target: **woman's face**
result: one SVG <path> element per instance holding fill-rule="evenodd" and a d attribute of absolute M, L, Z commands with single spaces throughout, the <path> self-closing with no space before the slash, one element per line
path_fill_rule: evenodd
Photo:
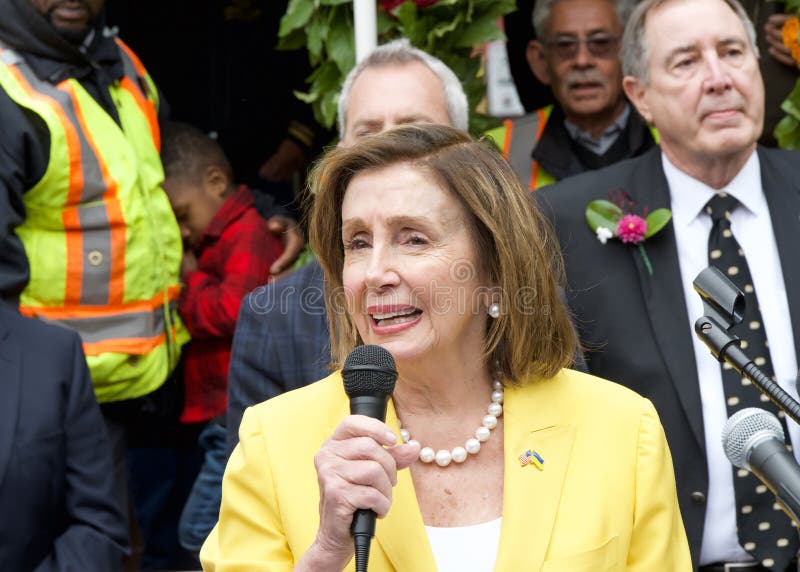
<path fill-rule="evenodd" d="M 462 355 L 473 359 L 482 348 L 486 330 L 487 286 L 483 280 L 468 227 L 466 211 L 453 195 L 439 186 L 427 172 L 405 163 L 360 173 L 352 180 L 346 191 L 342 206 L 342 237 L 345 254 L 343 273 L 343 284 L 348 298 L 348 309 L 365 343 L 379 345 L 390 351 L 397 362 L 430 358 L 442 362 Z"/>

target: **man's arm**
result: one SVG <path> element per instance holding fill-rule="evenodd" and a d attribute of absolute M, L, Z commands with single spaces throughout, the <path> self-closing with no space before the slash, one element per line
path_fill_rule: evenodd
<path fill-rule="evenodd" d="M 79 337 L 75 335 L 69 350 L 72 362 L 70 383 L 66 396 L 66 416 L 64 420 L 66 469 L 65 480 L 66 484 L 64 504 L 68 525 L 65 530 L 55 541 L 51 552 L 36 568 L 37 572 L 64 570 L 120 570 L 122 556 L 129 551 L 127 523 L 114 495 L 112 478 L 112 454 L 104 423 L 92 389 L 92 385 Z"/>
<path fill-rule="evenodd" d="M 22 243 L 15 233 L 15 229 L 25 221 L 24 192 L 43 176 L 47 166 L 49 151 L 49 134 L 44 123 L 38 116 L 19 107 L 4 91 L 0 90 L 0 124 L 3 134 L 0 138 L 0 298 L 16 302 L 29 280 L 29 263 Z"/>
<path fill-rule="evenodd" d="M 674 474 L 672 468 L 672 459 L 664 432 L 655 409 L 648 400 L 641 417 L 637 450 L 636 479 L 633 487 L 635 494 L 634 519 L 626 569 L 630 571 L 665 570 L 682 571 L 691 569 L 691 555 L 678 503 Z"/>
<path fill-rule="evenodd" d="M 233 340 L 228 382 L 227 435 L 227 450 L 229 455 L 239 440 L 238 433 L 244 410 L 248 407 L 285 391 L 281 383 L 278 368 L 279 363 L 273 338 L 273 328 L 270 324 L 270 314 L 266 307 L 259 306 L 258 301 L 267 290 L 275 290 L 274 285 L 260 287 L 243 298 Z M 283 335 L 290 335 L 287 331 Z"/>

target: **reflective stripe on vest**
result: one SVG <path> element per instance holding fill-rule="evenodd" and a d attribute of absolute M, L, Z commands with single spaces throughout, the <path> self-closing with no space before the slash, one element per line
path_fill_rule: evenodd
<path fill-rule="evenodd" d="M 44 307 L 34 308 L 27 306 L 21 308 L 21 312 L 28 316 L 65 326 L 80 333 L 85 354 L 89 356 L 96 356 L 109 351 L 138 355 L 146 353 L 165 341 L 165 332 L 168 328 L 165 322 L 165 313 L 163 307 L 163 293 L 158 293 L 152 300 L 136 303 L 129 303 L 119 308 L 80 306 L 67 309 Z M 177 301 L 180 289 L 177 285 L 169 289 L 168 296 L 170 312 L 174 314 L 177 310 Z"/>
<path fill-rule="evenodd" d="M 31 279 L 21 298 L 21 312 L 76 329 L 81 334 L 99 399 L 103 401 L 99 385 L 108 384 L 109 400 L 132 398 L 159 387 L 180 354 L 173 341 L 183 325 L 172 315 L 179 292 L 180 234 L 166 196 L 160 186 L 164 177 L 157 151 L 160 144 L 155 101 L 156 89 L 135 56 L 121 45 L 120 52 L 126 76 L 108 88 L 118 110 L 119 126 L 75 80 L 69 79 L 55 85 L 39 79 L 19 55 L 0 44 L 0 86 L 15 103 L 42 118 L 50 133 L 50 153 L 46 172 L 34 187 L 25 191 L 26 221 L 15 230 L 25 246 L 31 268 Z M 148 356 L 138 367 L 127 359 L 129 355 Z"/>
<path fill-rule="evenodd" d="M 550 105 L 539 109 L 533 113 L 517 119 L 505 121 L 506 131 L 503 152 L 523 185 L 527 184 L 528 190 L 533 191 L 543 186 L 555 182 L 555 178 L 543 170 L 537 161 L 531 159 L 531 153 L 542 136 L 544 129 L 554 106 Z"/>
<path fill-rule="evenodd" d="M 106 202 L 80 208 L 80 206 L 112 198 L 116 195 L 116 182 L 110 176 L 85 128 L 85 123 L 71 84 L 63 81 L 58 87 L 40 80 L 16 53 L 4 49 L 0 56 L 28 96 L 51 105 L 58 117 L 66 135 L 70 167 L 69 188 L 67 198 L 61 214 L 67 240 L 66 279 L 64 305 L 83 304 L 119 304 L 123 300 L 125 262 L 124 257 L 124 223 L 117 209 L 108 210 Z M 84 280 L 84 272 L 92 274 L 92 280 Z M 117 237 L 112 237 L 113 229 L 117 229 Z M 84 260 L 90 265 L 84 271 Z M 104 259 L 112 264 L 101 264 Z"/>
<path fill-rule="evenodd" d="M 155 102 L 157 102 L 157 91 L 139 58 L 135 54 L 126 44 L 116 37 L 116 42 L 119 47 L 124 70 L 124 76 L 121 81 L 121 87 L 132 95 L 143 114 L 147 119 L 150 125 L 151 134 L 155 148 L 159 151 L 161 146 L 160 133 Z M 137 78 L 138 82 L 135 85 L 131 78 Z"/>

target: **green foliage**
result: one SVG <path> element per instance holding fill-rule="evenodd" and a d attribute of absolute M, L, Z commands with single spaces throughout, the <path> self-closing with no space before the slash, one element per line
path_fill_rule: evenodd
<path fill-rule="evenodd" d="M 473 50 L 485 42 L 505 38 L 497 23 L 498 19 L 516 8 L 516 0 L 440 0 L 425 8 L 420 8 L 411 0 L 407 0 L 387 15 L 378 3 L 377 10 L 378 43 L 382 44 L 398 37 L 406 37 L 414 46 L 439 58 L 447 64 L 461 80 L 470 105 L 470 131 L 477 135 L 498 124 L 498 120 L 476 112 L 476 108 L 485 96 L 485 87 L 480 58 Z M 353 9 L 351 0 L 291 0 L 280 24 L 278 48 L 283 49 L 295 49 L 305 47 L 314 70 L 307 80 L 308 91 L 295 94 L 301 99 L 311 104 L 318 122 L 328 128 L 335 124 L 338 97 L 345 76 L 355 64 Z"/>
<path fill-rule="evenodd" d="M 796 150 L 800 149 L 800 81 L 799 79 L 791 92 L 781 104 L 781 108 L 787 115 L 776 125 L 773 134 L 780 148 Z M 800 0 L 786 0 L 784 3 L 784 9 L 785 13 L 797 16 L 800 15 Z"/>
<path fill-rule="evenodd" d="M 796 150 L 800 149 L 800 105 L 800 80 L 781 105 L 781 109 L 787 114 L 777 125 L 774 131 L 774 135 L 780 148 L 791 149 Z"/>

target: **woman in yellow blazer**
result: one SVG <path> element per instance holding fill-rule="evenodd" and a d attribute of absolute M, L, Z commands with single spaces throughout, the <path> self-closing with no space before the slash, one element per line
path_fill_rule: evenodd
<path fill-rule="evenodd" d="M 650 402 L 619 385 L 566 369 L 576 346 L 572 326 L 556 291 L 561 259 L 545 223 L 500 155 L 491 147 L 446 126 L 406 127 L 370 137 L 354 147 L 330 152 L 314 171 L 311 241 L 326 273 L 326 302 L 331 323 L 333 359 L 339 364 L 358 344 L 378 344 L 393 353 L 399 374 L 385 422 L 350 415 L 340 373 L 247 410 L 240 428 L 240 441 L 226 468 L 220 519 L 200 552 L 204 569 L 218 571 L 353 570 L 350 524 L 356 508 L 372 509 L 380 516 L 368 563 L 370 571 L 529 570 L 558 571 L 691 570 L 690 555 L 678 507 L 671 459 L 661 425 Z"/>

